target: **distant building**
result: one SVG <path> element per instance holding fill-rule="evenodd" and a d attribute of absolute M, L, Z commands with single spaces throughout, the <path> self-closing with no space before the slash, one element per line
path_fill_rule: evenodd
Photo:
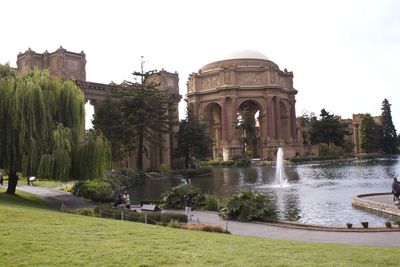
<path fill-rule="evenodd" d="M 85 100 L 90 101 L 96 113 L 96 108 L 104 99 L 109 93 L 114 100 L 121 98 L 112 93 L 120 90 L 123 85 L 116 85 L 115 83 L 105 84 L 86 81 L 86 56 L 84 52 L 76 53 L 68 51 L 61 47 L 53 52 L 37 53 L 29 48 L 25 53 L 19 53 L 17 57 L 17 72 L 22 73 L 28 70 L 36 68 L 40 70 L 44 69 L 48 69 L 51 74 L 59 77 L 64 80 L 74 79 L 78 87 L 82 89 L 85 95 Z M 179 120 L 179 112 L 178 107 L 181 97 L 179 94 L 179 78 L 177 73 L 171 73 L 164 70 L 159 71 L 155 71 L 146 79 L 158 82 L 158 89 L 165 92 L 170 101 L 169 112 L 168 116 L 171 120 L 169 133 L 162 136 L 164 149 L 157 147 L 152 148 L 148 158 L 144 155 L 144 164 L 145 168 L 157 169 L 161 163 L 171 167 L 173 157 L 173 153 L 177 145 L 176 139 L 178 128 L 176 124 Z M 135 168 L 136 162 L 135 158 L 129 158 L 124 160 L 113 163 L 113 168 L 128 167 Z"/>

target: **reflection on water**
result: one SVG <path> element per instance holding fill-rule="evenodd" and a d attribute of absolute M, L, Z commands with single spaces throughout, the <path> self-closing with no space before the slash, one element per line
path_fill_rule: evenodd
<path fill-rule="evenodd" d="M 202 192 L 223 196 L 244 190 L 253 190 L 266 193 L 279 211 L 281 219 L 307 223 L 342 226 L 349 222 L 359 226 L 361 221 L 368 221 L 371 226 L 383 226 L 385 221 L 397 219 L 387 215 L 353 207 L 351 203 L 352 197 L 359 194 L 375 192 L 391 192 L 392 176 L 400 174 L 400 167 L 399 158 L 381 159 L 358 161 L 348 161 L 339 163 L 321 164 L 294 165 L 285 168 L 285 173 L 288 179 L 288 186 L 284 188 L 274 186 L 275 180 L 275 168 L 270 166 L 266 167 L 236 168 L 214 168 L 213 175 L 192 179 L 192 185 L 202 188 Z M 161 193 L 180 183 L 180 179 L 169 179 L 160 181 L 151 181 L 131 189 L 131 195 L 135 202 L 146 199 L 157 200 Z"/>

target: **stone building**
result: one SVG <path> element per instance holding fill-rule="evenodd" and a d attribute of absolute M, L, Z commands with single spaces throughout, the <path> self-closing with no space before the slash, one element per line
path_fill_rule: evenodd
<path fill-rule="evenodd" d="M 207 122 L 214 141 L 213 154 L 215 158 L 221 157 L 225 160 L 229 159 L 243 151 L 243 138 L 245 133 L 239 131 L 237 126 L 244 111 L 250 112 L 256 117 L 257 143 L 250 146 L 245 145 L 245 149 L 253 158 L 274 159 L 278 147 L 282 147 L 285 152 L 285 157 L 289 158 L 302 153 L 303 147 L 299 141 L 299 128 L 296 121 L 295 98 L 297 91 L 293 86 L 293 73 L 286 70 L 280 70 L 278 65 L 261 53 L 254 51 L 243 51 L 231 55 L 224 59 L 204 65 L 197 73 L 190 73 L 187 84 L 187 102 L 193 107 L 195 116 Z"/>
<path fill-rule="evenodd" d="M 122 97 L 115 93 L 120 90 L 123 85 L 107 84 L 86 81 L 86 56 L 84 52 L 76 53 L 68 51 L 61 47 L 54 52 L 50 53 L 46 51 L 41 54 L 29 49 L 23 53 L 19 53 L 17 57 L 17 72 L 21 73 L 31 69 L 48 69 L 51 74 L 60 77 L 65 80 L 70 79 L 74 79 L 78 87 L 82 89 L 84 93 L 86 102 L 89 101 L 94 107 L 96 113 L 96 108 L 104 99 L 109 94 L 113 100 L 118 100 Z M 164 70 L 152 72 L 147 79 L 152 81 L 156 81 L 159 86 L 157 88 L 161 91 L 165 92 L 169 100 L 168 115 L 170 119 L 170 132 L 161 136 L 165 150 L 158 147 L 152 148 L 148 158 L 144 156 L 144 164 L 145 168 L 157 169 L 161 163 L 170 167 L 173 159 L 173 153 L 177 145 L 176 136 L 178 129 L 176 122 L 179 121 L 179 112 L 178 107 L 181 97 L 179 94 L 179 78 L 177 73 L 171 73 Z M 135 168 L 136 161 L 132 157 L 121 161 L 113 162 L 113 168 L 126 167 Z"/>

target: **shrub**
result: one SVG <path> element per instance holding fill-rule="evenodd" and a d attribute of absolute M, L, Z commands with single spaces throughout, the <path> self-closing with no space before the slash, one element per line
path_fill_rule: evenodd
<path fill-rule="evenodd" d="M 361 224 L 363 227 L 364 228 L 368 228 L 368 222 L 361 222 Z"/>
<path fill-rule="evenodd" d="M 213 166 L 220 166 L 221 165 L 221 161 L 219 160 L 209 160 L 208 163 L 208 165 Z"/>
<path fill-rule="evenodd" d="M 400 220 L 397 220 L 393 223 L 399 226 L 400 228 Z"/>
<path fill-rule="evenodd" d="M 226 230 L 219 226 L 216 226 L 204 224 L 186 224 L 181 226 L 182 229 L 193 230 L 203 231 L 208 232 L 223 233 L 230 234 L 230 232 Z"/>
<path fill-rule="evenodd" d="M 190 178 L 196 177 L 197 176 L 204 175 L 212 173 L 212 168 L 210 167 L 199 167 L 201 168 L 192 169 L 178 170 L 174 170 L 170 172 L 170 174 L 175 175 L 181 175 L 186 176 Z"/>
<path fill-rule="evenodd" d="M 89 216 L 93 216 L 94 214 L 94 212 L 92 208 L 83 208 L 79 209 L 79 215 Z"/>
<path fill-rule="evenodd" d="M 341 147 L 333 145 L 330 146 L 327 144 L 322 143 L 324 144 L 319 144 L 318 151 L 319 149 L 319 156 L 327 158 L 338 158 L 343 156 L 344 154 L 344 149 Z"/>
<path fill-rule="evenodd" d="M 165 173 L 170 170 L 169 169 L 169 168 L 166 164 L 162 163 L 164 164 L 160 164 L 159 169 L 160 172 Z"/>
<path fill-rule="evenodd" d="M 109 202 L 111 200 L 112 194 L 112 190 L 111 185 L 103 181 L 97 181 L 89 180 L 87 181 L 80 181 L 74 184 L 72 191 L 73 195 L 77 196 L 81 196 L 85 198 L 93 200 L 95 202 Z"/>
<path fill-rule="evenodd" d="M 234 166 L 235 165 L 235 161 L 233 160 L 226 160 L 228 161 L 223 161 L 221 162 L 221 166 L 225 166 L 223 167 L 230 166 Z"/>
<path fill-rule="evenodd" d="M 386 221 L 388 222 L 385 222 L 385 226 L 388 228 L 391 228 L 392 226 L 391 222 L 390 221 Z"/>
<path fill-rule="evenodd" d="M 204 209 L 212 211 L 218 211 L 218 198 L 216 196 L 208 194 L 206 194 L 205 197 L 205 204 Z"/>
<path fill-rule="evenodd" d="M 267 196 L 259 193 L 254 193 L 249 191 L 245 191 L 231 197 L 228 200 L 226 207 L 220 209 L 220 216 L 224 218 L 231 219 L 235 219 L 241 221 L 249 221 L 253 220 L 264 221 L 266 220 L 273 221 L 277 220 L 277 213 L 271 204 Z"/>
<path fill-rule="evenodd" d="M 144 223 L 147 221 L 148 224 L 167 225 L 172 220 L 182 223 L 187 223 L 187 216 L 184 214 L 172 213 L 150 212 L 143 212 L 139 213 L 133 210 L 119 209 L 112 208 L 104 205 L 105 206 L 98 206 L 94 209 L 94 213 L 99 215 L 104 218 L 110 218 L 114 219 L 121 220 L 123 212 L 123 216 L 124 220 Z"/>
<path fill-rule="evenodd" d="M 239 160 L 238 160 L 235 162 L 235 166 L 238 167 L 247 167 L 251 165 L 251 162 L 249 160 L 245 159 L 241 159 Z"/>
<path fill-rule="evenodd" d="M 177 228 L 180 229 L 181 227 L 179 221 L 175 220 L 171 220 L 167 225 L 167 227 L 173 228 Z"/>
<path fill-rule="evenodd" d="M 182 184 L 177 186 L 176 186 L 165 192 L 161 195 L 160 206 L 166 208 L 170 208 L 183 209 L 185 206 L 185 199 L 184 199 L 187 194 L 191 194 L 193 198 L 194 202 L 194 206 L 198 206 L 198 204 L 204 200 L 204 195 L 202 194 L 200 189 L 189 184 Z"/>
<path fill-rule="evenodd" d="M 347 223 L 346 225 L 348 229 L 351 229 L 352 227 L 352 223 Z"/>

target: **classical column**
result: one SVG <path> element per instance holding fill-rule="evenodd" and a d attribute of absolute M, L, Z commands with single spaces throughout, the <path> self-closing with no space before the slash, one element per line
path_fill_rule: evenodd
<path fill-rule="evenodd" d="M 233 97 L 232 100 L 232 112 L 231 116 L 232 116 L 231 122 L 232 124 L 231 128 L 232 128 L 230 141 L 233 142 L 236 140 L 237 136 L 237 132 L 236 128 L 237 124 L 237 97 Z"/>
<path fill-rule="evenodd" d="M 278 140 L 282 138 L 281 135 L 281 119 L 280 104 L 280 100 L 278 97 L 274 97 L 274 104 L 275 122 L 275 138 Z"/>
<path fill-rule="evenodd" d="M 222 102 L 222 111 L 221 109 L 222 115 L 222 134 L 222 140 L 221 140 L 223 144 L 227 144 L 228 143 L 227 132 L 227 113 L 226 102 L 226 98 L 224 98 Z"/>
<path fill-rule="evenodd" d="M 274 103 L 272 98 L 268 97 L 266 101 L 266 108 L 267 112 L 266 116 L 267 124 L 267 134 L 268 138 L 275 139 L 275 131 L 274 108 Z"/>
<path fill-rule="evenodd" d="M 295 106 L 295 102 L 297 102 L 293 99 L 290 103 L 290 120 L 291 132 L 291 136 L 294 141 L 297 141 L 296 117 Z"/>

